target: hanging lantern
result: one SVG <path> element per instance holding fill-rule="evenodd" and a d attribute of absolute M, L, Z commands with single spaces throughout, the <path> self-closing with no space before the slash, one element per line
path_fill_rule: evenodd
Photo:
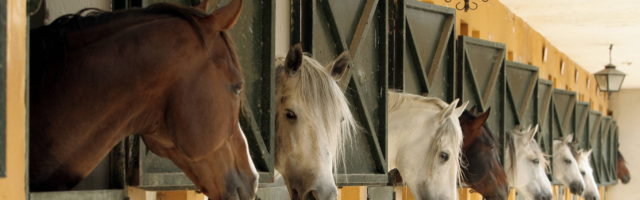
<path fill-rule="evenodd" d="M 594 74 L 596 80 L 598 85 L 599 90 L 606 92 L 618 92 L 620 89 L 626 74 L 616 69 L 616 66 L 611 63 L 611 53 L 613 45 L 612 43 L 609 48 L 610 52 L 610 62 L 606 65 L 604 69 Z"/>

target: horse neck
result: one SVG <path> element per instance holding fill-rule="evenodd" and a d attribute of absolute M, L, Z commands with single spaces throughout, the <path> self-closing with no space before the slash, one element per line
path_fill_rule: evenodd
<path fill-rule="evenodd" d="M 115 20 L 102 24 L 79 30 L 69 32 L 66 37 L 68 40 L 68 48 L 71 49 L 82 47 L 107 37 L 111 35 L 118 34 L 116 33 L 126 31 L 130 28 L 134 28 L 139 25 L 159 20 L 174 19 L 173 17 L 157 15 L 145 14 L 147 15 L 138 15 L 134 17 L 130 17 L 122 18 L 122 20 Z"/>

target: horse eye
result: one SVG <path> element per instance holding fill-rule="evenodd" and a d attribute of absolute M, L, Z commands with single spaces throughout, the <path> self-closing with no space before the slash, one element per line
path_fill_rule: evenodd
<path fill-rule="evenodd" d="M 564 162 L 567 164 L 571 164 L 572 163 L 570 159 L 564 159 Z"/>
<path fill-rule="evenodd" d="M 443 161 L 444 162 L 448 161 L 449 157 L 448 153 L 444 152 L 441 152 L 439 156 L 440 156 L 440 157 Z"/>
<path fill-rule="evenodd" d="M 536 158 L 536 159 L 531 160 L 533 163 L 537 165 L 538 163 L 539 165 L 539 159 Z"/>
<path fill-rule="evenodd" d="M 289 119 L 292 120 L 296 120 L 297 118 L 296 114 L 292 111 L 287 109 L 286 112 L 285 116 Z"/>
<path fill-rule="evenodd" d="M 586 172 L 585 174 L 585 171 L 580 171 L 581 175 L 584 176 L 585 176 Z"/>
<path fill-rule="evenodd" d="M 233 84 L 231 87 L 231 89 L 234 94 L 238 95 L 242 92 L 243 88 L 243 84 L 244 85 L 241 81 L 240 83 Z"/>

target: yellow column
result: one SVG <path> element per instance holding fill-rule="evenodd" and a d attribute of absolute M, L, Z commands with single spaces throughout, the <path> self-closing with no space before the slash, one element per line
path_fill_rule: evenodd
<path fill-rule="evenodd" d="M 341 188 L 339 192 L 339 196 L 340 200 L 366 200 L 367 198 L 367 187 L 365 186 L 346 186 Z"/>
<path fill-rule="evenodd" d="M 510 187 L 509 193 L 508 200 L 516 200 L 516 193 L 515 189 L 511 188 Z"/>
<path fill-rule="evenodd" d="M 26 32 L 27 28 L 26 9 L 26 0 L 6 0 L 6 7 L 7 11 L 6 26 L 7 41 L 6 52 L 6 129 L 6 149 L 5 153 L 6 157 L 6 177 L 0 179 L 0 199 L 22 200 L 26 198 L 26 141 L 26 106 L 25 102 L 26 72 Z"/>

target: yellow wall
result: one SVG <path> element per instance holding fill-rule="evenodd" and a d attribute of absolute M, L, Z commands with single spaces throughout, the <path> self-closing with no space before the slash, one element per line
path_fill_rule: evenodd
<path fill-rule="evenodd" d="M 26 129 L 26 115 L 25 92 L 26 78 L 25 80 L 26 64 L 26 4 L 25 0 L 6 0 L 7 13 L 7 82 L 6 129 L 6 140 L 7 176 L 4 178 L 0 178 L 0 200 L 20 200 L 26 198 L 26 164 Z"/>
<path fill-rule="evenodd" d="M 482 39 L 496 42 L 505 43 L 507 47 L 508 60 L 534 65 L 540 67 L 540 78 L 554 81 L 554 87 L 574 91 L 578 93 L 578 100 L 583 101 L 590 102 L 591 109 L 599 111 L 605 114 L 608 107 L 608 101 L 605 93 L 598 92 L 596 88 L 596 82 L 592 75 L 577 64 L 562 52 L 555 47 L 540 34 L 519 17 L 515 15 L 507 8 L 497 0 L 492 0 L 485 3 L 481 1 L 477 1 L 479 5 L 478 9 L 469 12 L 459 11 L 456 12 L 456 30 L 458 35 L 462 34 Z M 443 0 L 421 0 L 427 2 L 442 6 L 453 7 L 460 0 L 455 0 L 448 4 Z M 547 60 L 543 62 L 543 46 L 548 48 Z M 466 33 L 460 28 L 464 22 L 468 27 Z M 561 61 L 565 63 L 563 72 L 560 71 Z M 574 79 L 576 70 L 578 74 L 578 80 Z M 587 86 L 587 76 L 590 80 Z"/>

